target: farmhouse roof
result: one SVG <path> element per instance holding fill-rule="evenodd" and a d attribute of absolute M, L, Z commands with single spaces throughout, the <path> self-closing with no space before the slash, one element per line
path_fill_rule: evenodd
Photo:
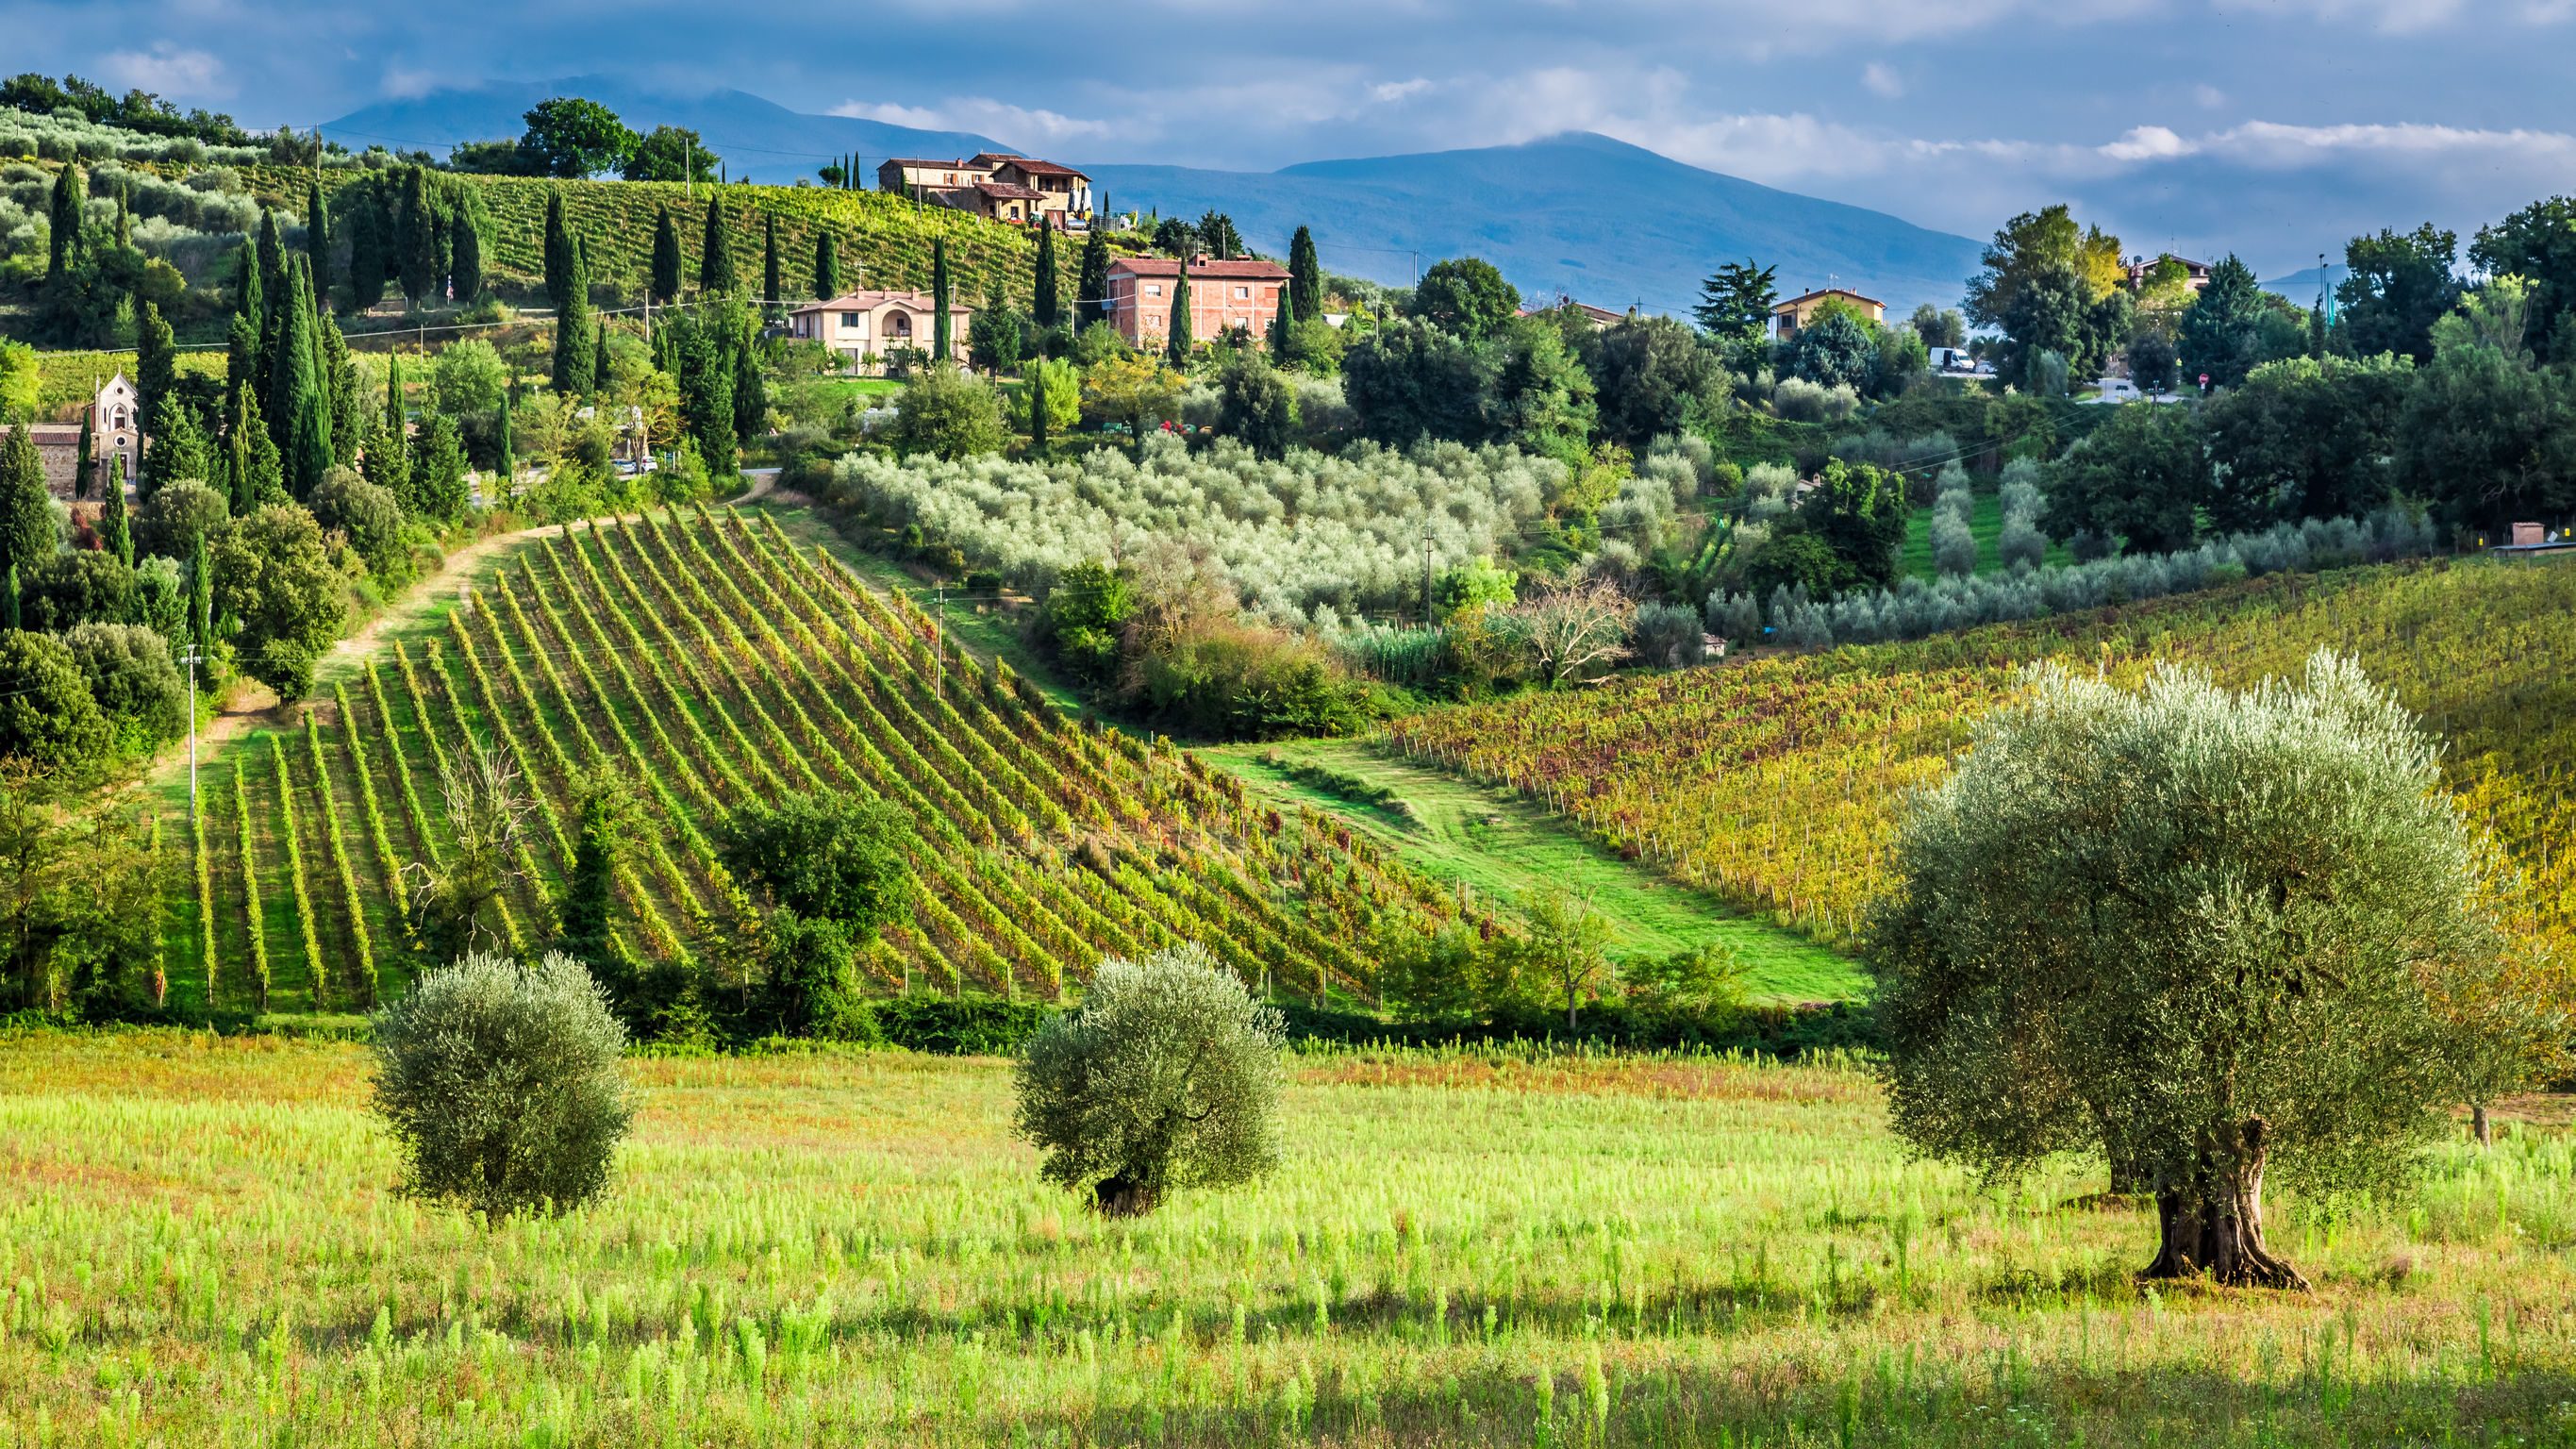
<path fill-rule="evenodd" d="M 789 315 L 840 310 L 862 310 L 892 304 L 920 312 L 933 311 L 933 299 L 929 293 L 916 291 L 861 290 L 846 293 L 830 299 L 813 301 L 792 309 Z M 968 305 L 952 299 L 950 306 L 952 312 L 972 311 Z"/>
<path fill-rule="evenodd" d="M 1771 309 L 1775 314 L 1784 313 L 1804 303 L 1829 296 L 1841 296 L 1868 306 L 1881 307 L 1887 305 L 1878 299 L 1871 298 L 1850 289 L 1837 287 L 1816 290 L 1778 303 Z"/>
<path fill-rule="evenodd" d="M 992 182 L 980 182 L 973 188 L 984 196 L 998 200 L 1044 200 L 1043 193 L 1028 187 L 1010 183 Z"/>
<path fill-rule="evenodd" d="M 1059 175 L 1077 177 L 1086 181 L 1090 179 L 1087 174 L 1068 166 L 1024 156 L 994 156 L 995 164 L 1007 164 L 1025 174 L 1034 175 Z M 975 159 L 980 165 L 985 159 L 983 155 Z"/>
<path fill-rule="evenodd" d="M 1285 280 L 1291 275 L 1286 269 L 1273 262 L 1253 258 L 1225 259 L 1192 258 L 1188 268 L 1190 277 Z M 1109 271 L 1114 275 L 1123 272 L 1131 275 L 1154 277 L 1173 277 L 1180 275 L 1181 263 L 1175 258 L 1125 258 L 1112 262 Z"/>

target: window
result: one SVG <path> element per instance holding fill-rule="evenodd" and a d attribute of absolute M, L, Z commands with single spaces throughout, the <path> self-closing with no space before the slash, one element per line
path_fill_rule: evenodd
<path fill-rule="evenodd" d="M 845 329 L 852 330 L 858 330 L 862 328 L 863 322 L 862 314 L 855 312 L 841 312 L 840 317 L 840 326 Z"/>
<path fill-rule="evenodd" d="M 1234 296 L 1238 299 L 1250 299 L 1251 293 L 1249 286 L 1237 286 L 1234 290 Z"/>
<path fill-rule="evenodd" d="M 1144 325 L 1149 328 L 1157 328 L 1164 325 L 1164 318 L 1158 314 L 1148 314 L 1145 318 Z"/>
<path fill-rule="evenodd" d="M 1146 283 L 1144 287 L 1144 295 L 1151 297 L 1159 297 L 1163 295 L 1161 283 Z"/>

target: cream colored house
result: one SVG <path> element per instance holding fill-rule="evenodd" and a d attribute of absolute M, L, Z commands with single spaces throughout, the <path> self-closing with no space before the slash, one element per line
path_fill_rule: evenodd
<path fill-rule="evenodd" d="M 129 494 L 135 490 L 140 457 L 145 440 L 136 386 L 119 371 L 98 389 L 91 403 L 89 425 L 92 430 L 92 479 L 88 494 L 102 496 L 101 486 L 110 475 L 110 459 L 123 458 Z M 73 498 L 81 429 L 78 423 L 39 424 L 28 429 L 43 463 L 49 491 L 64 499 Z"/>
<path fill-rule="evenodd" d="M 1885 318 L 1885 303 L 1844 288 L 1829 288 L 1813 291 L 1776 304 L 1772 309 L 1777 337 L 1785 340 L 1807 325 L 1815 312 L 1829 298 L 1840 299 L 1874 322 L 1883 323 Z"/>
<path fill-rule="evenodd" d="M 929 352 L 935 337 L 933 301 L 929 293 L 863 290 L 804 305 L 787 314 L 788 335 L 796 339 L 821 341 L 852 366 L 862 366 L 869 356 L 881 360 L 869 370 L 882 370 L 882 359 L 900 347 Z M 968 354 L 967 333 L 973 309 L 953 301 L 949 307 L 952 360 L 963 362 Z"/>

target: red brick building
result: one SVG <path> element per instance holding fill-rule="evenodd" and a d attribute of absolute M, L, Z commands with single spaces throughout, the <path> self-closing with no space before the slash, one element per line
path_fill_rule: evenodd
<path fill-rule="evenodd" d="M 1194 256 L 1188 266 L 1192 340 L 1212 340 L 1232 329 L 1244 329 L 1256 339 L 1266 337 L 1290 274 L 1276 263 L 1246 258 L 1221 260 Z M 1127 258 L 1112 262 L 1108 275 L 1108 320 L 1133 346 L 1158 348 L 1169 339 L 1172 307 L 1177 300 L 1182 263 L 1170 258 Z"/>

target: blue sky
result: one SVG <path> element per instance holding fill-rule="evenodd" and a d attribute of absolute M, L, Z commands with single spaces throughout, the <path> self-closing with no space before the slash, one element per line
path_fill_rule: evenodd
<path fill-rule="evenodd" d="M 1697 165 L 1983 238 L 2011 211 L 2059 199 L 2119 233 L 2131 251 L 2239 252 L 2267 276 L 2306 266 L 2357 230 L 2432 221 L 2463 233 L 2541 195 L 2576 191 L 2576 91 L 2563 78 L 2576 49 L 2576 0 L 2263 0 L 2215 5 L 1996 0 L 1451 3 L 1447 0 L 1099 0 L 1081 5 L 993 0 L 685 7 L 651 3 L 353 5 L 302 0 L 0 0 L 1 68 L 66 71 L 232 112 L 246 125 L 312 124 L 375 102 L 483 80 L 608 72 L 677 90 L 737 87 L 797 109 L 983 132 L 1064 159 L 1267 169 L 1303 160 L 1508 143 L 1567 129 L 1597 130 Z"/>

